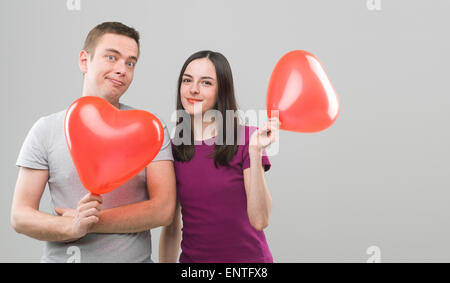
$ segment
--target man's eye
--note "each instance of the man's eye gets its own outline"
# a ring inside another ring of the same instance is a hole
[[[127,65],[128,67],[132,67],[131,68],[135,66],[135,63],[132,62],[128,62]]]
[[[115,60],[115,56],[111,55],[109,55],[108,58],[108,60],[112,61]]]

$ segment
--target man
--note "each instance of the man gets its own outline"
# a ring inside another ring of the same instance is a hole
[[[176,196],[175,179],[169,133],[164,123],[165,137],[161,150],[147,168],[123,185],[102,197],[88,193],[81,183],[69,153],[64,134],[65,110],[38,120],[27,135],[16,164],[20,167],[12,205],[11,224],[17,232],[46,242],[41,262],[151,262],[151,240],[150,229],[160,226],[168,225],[172,220],[174,213]],[[134,109],[118,102],[133,80],[134,69],[139,57],[139,33],[132,28],[117,22],[105,22],[92,29],[87,36],[84,47],[79,56],[79,65],[84,77],[82,96],[98,96],[105,99],[121,110]],[[53,206],[57,214],[52,215],[39,211],[40,201],[47,182],[49,187]]]

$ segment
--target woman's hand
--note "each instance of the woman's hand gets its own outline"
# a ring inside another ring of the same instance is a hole
[[[252,134],[250,138],[250,142],[249,151],[257,152],[259,153],[277,140],[279,133],[279,129],[281,124],[278,118],[273,117],[265,125],[257,130]]]

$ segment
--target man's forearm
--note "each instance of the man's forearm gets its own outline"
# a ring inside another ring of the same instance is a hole
[[[173,212],[170,211],[175,209],[169,206],[171,205],[157,201],[151,200],[141,202],[106,210],[100,212],[99,222],[93,225],[89,231],[89,233],[135,233],[144,231],[161,226],[168,225],[173,217]]]
[[[73,218],[71,217],[54,216],[31,208],[24,208],[14,212],[11,221],[15,231],[41,241],[58,242],[66,242],[72,240],[74,240],[72,234],[72,222]]]

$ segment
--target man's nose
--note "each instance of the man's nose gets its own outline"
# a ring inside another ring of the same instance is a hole
[[[119,64],[116,64],[114,73],[121,76],[125,76],[125,75],[127,71],[125,64],[117,63]]]

